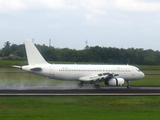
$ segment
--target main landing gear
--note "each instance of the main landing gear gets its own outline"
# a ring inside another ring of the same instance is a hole
[[[78,83],[77,87],[78,85],[78,88],[82,88],[83,86],[83,82],[79,82],[81,83]],[[100,85],[96,84],[94,84],[94,88],[99,89],[100,89]]]
[[[77,87],[78,85],[78,88],[82,88],[83,86],[83,82],[79,82],[81,83],[78,83]]]
[[[130,89],[130,87],[129,82],[131,81],[126,81],[127,83],[127,88]]]
[[[96,84],[95,83],[94,88],[99,89],[100,89],[100,85]]]

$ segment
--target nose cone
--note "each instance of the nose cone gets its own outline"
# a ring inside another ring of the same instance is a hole
[[[144,78],[145,75],[142,71],[141,74],[141,79]]]

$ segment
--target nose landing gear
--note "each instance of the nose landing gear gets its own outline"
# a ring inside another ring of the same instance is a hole
[[[127,83],[127,88],[130,89],[130,87],[129,82],[131,81],[126,81]]]

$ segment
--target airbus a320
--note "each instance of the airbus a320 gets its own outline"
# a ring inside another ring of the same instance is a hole
[[[84,84],[93,84],[95,88],[99,89],[100,87],[99,83],[102,82],[104,82],[106,86],[123,86],[126,80],[127,84],[127,88],[130,88],[129,81],[137,80],[141,79],[145,76],[143,72],[138,69],[137,67],[129,65],[91,65],[71,64],[51,64],[46,61],[42,56],[33,43],[29,40],[25,40],[25,45],[27,56],[28,61],[28,65],[20,66],[13,65],[13,67],[21,68],[23,70],[31,73],[50,78],[59,80],[72,81],[79,81],[78,86],[78,87],[82,88]]]

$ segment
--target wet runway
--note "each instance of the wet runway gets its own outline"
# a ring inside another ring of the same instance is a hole
[[[76,86],[72,85],[72,86],[67,85],[51,86],[18,86],[14,85],[10,86],[9,85],[5,86],[0,86],[0,96],[155,96],[153,95],[159,96],[160,94],[160,86],[131,86],[130,90],[125,87],[127,86],[119,87],[115,87],[101,86],[101,88],[100,89],[96,89],[92,87],[94,86],[84,86],[84,88],[81,88],[81,89]]]

